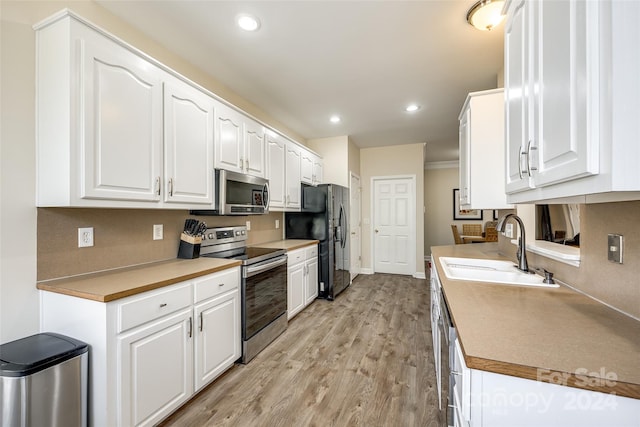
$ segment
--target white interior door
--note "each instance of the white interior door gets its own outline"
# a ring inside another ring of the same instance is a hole
[[[415,271],[415,183],[415,178],[409,177],[393,177],[389,178],[374,178],[373,222],[374,272],[413,275]]]
[[[350,237],[351,243],[350,247],[351,251],[351,265],[350,267],[351,281],[361,272],[361,192],[360,177],[352,173],[350,175],[350,216],[349,220],[350,224]]]

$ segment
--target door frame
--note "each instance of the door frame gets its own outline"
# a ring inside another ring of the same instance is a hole
[[[417,191],[416,184],[416,175],[392,175],[388,176],[371,176],[370,197],[370,211],[371,215],[370,238],[370,250],[371,270],[372,274],[376,274],[375,263],[375,223],[376,219],[375,204],[375,187],[376,181],[398,179],[411,180],[413,187],[413,196],[411,200],[412,205],[410,210],[412,214],[412,229],[414,237],[411,249],[411,261],[412,275],[414,275],[416,270],[416,241],[415,237],[417,216],[416,215]]]
[[[354,272],[350,265],[350,275],[352,280],[360,274],[362,270],[362,194],[362,182],[360,176],[352,171],[351,170],[349,175],[350,205],[350,215],[354,211],[352,202],[353,200],[352,196],[354,191],[351,187],[352,179],[355,178],[359,181],[359,188],[354,190],[359,191],[360,194],[358,198],[358,211],[359,215],[357,219],[358,223],[357,228],[360,234],[359,239],[360,244],[357,249],[357,253],[354,254],[355,249],[353,245],[350,246],[350,263],[352,264],[356,254],[359,258],[359,270]],[[351,218],[349,218],[350,224],[350,229],[352,230],[357,226],[351,223]]]

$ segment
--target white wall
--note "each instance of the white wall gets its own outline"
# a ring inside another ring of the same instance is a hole
[[[30,25],[2,20],[0,27],[1,101],[0,130],[0,297],[0,343],[39,332],[39,309],[38,292],[36,288],[36,224],[35,193],[35,130],[34,126],[35,104],[35,56],[34,51],[35,37]]]
[[[424,175],[424,199],[425,203],[424,224],[424,254],[430,256],[431,246],[450,245],[454,244],[453,235],[451,229],[451,224],[457,224],[460,232],[464,223],[474,223],[483,224],[487,221],[492,220],[493,210],[483,210],[483,221],[453,220],[453,189],[459,188],[459,168],[446,168],[426,169]]]
[[[349,141],[348,136],[339,136],[329,138],[311,139],[307,141],[307,146],[311,149],[319,154],[323,157],[324,170],[323,171],[323,183],[337,184],[345,187],[349,187]]]
[[[372,216],[371,207],[371,178],[377,176],[394,176],[398,175],[407,176],[411,175],[416,177],[416,272],[418,277],[424,274],[424,226],[423,217],[424,195],[424,167],[423,163],[424,149],[424,143],[370,148],[360,150],[361,164],[362,206],[362,270],[373,270],[371,251],[371,220]]]

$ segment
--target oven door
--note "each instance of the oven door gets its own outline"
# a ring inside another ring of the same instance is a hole
[[[287,311],[287,255],[243,267],[242,292],[242,320],[243,340],[247,341],[258,332]]]

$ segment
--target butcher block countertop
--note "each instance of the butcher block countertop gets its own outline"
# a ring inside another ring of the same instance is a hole
[[[284,249],[288,251],[292,251],[298,249],[308,246],[314,245],[320,242],[316,240],[290,239],[282,240],[252,245],[250,246],[265,248]]]
[[[608,393],[640,399],[640,322],[561,284],[560,288],[535,288],[448,279],[439,261],[440,257],[507,259],[499,255],[497,243],[432,247],[433,264],[437,269],[445,297],[463,349],[466,364],[470,368]]]
[[[37,289],[103,302],[108,302],[133,295],[191,279],[240,265],[242,261],[210,258],[203,257],[195,259],[177,259],[114,270],[37,283]]]

